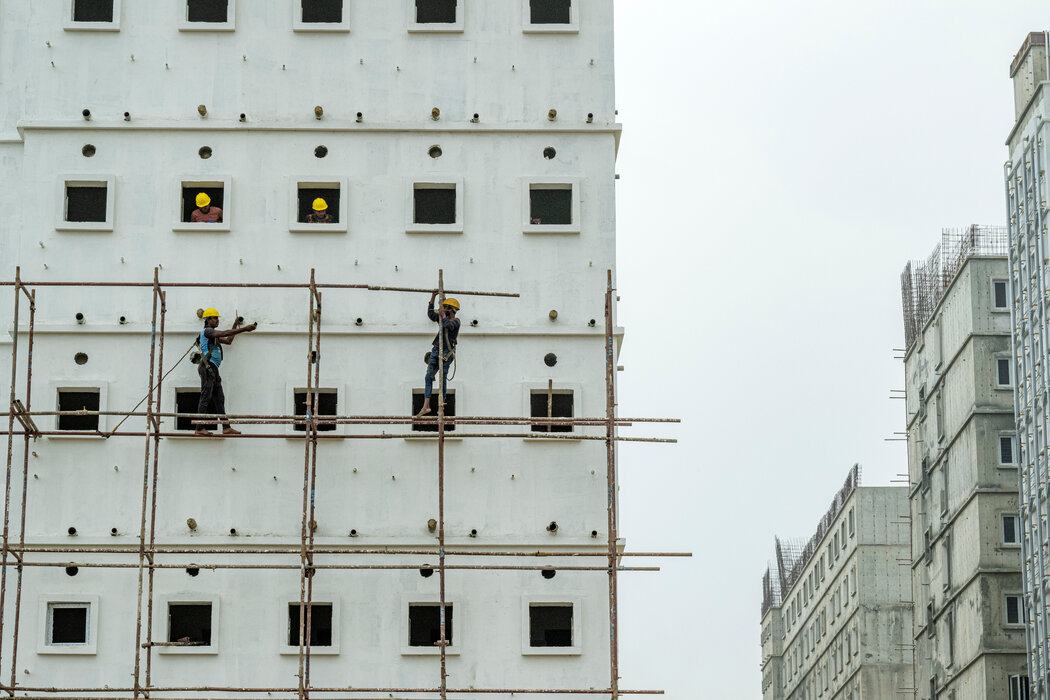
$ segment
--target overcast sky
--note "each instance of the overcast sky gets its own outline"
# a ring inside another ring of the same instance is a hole
[[[891,389],[904,388],[903,363],[893,356],[904,345],[899,276],[907,260],[929,255],[943,227],[1005,223],[1002,164],[1008,158],[1004,142],[1015,120],[1009,64],[1028,32],[1050,29],[1050,3],[1044,0],[805,1],[617,0],[617,101],[624,132],[618,159],[618,279],[621,323],[626,329],[620,384],[620,415],[679,416],[678,446],[626,444],[621,448],[621,532],[633,551],[693,551],[692,560],[659,559],[660,573],[624,573],[621,578],[621,671],[623,688],[664,688],[670,698],[761,698],[759,627],[762,576],[776,535],[809,538],[853,463],[861,463],[863,485],[887,485],[907,468],[904,443],[884,441],[905,428],[904,402],[889,399]],[[664,434],[650,426],[633,434]]]

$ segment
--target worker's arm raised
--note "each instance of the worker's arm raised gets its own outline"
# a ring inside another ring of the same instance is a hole
[[[257,323],[252,323],[252,324],[245,326],[228,330],[213,330],[211,337],[218,340],[224,344],[231,344],[233,337],[241,333],[254,331],[257,327]]]

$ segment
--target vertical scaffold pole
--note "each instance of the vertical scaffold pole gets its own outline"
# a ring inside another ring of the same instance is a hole
[[[153,618],[155,563],[155,536],[159,466],[159,449],[161,434],[158,414],[162,413],[162,385],[164,374],[164,359],[166,304],[166,292],[160,289],[160,324],[157,375],[161,378],[156,389],[156,410],[153,415],[154,425],[154,436],[149,533],[149,543],[147,554],[149,563],[148,576],[146,635],[146,691],[152,686],[151,671],[153,644],[153,633],[152,622]]]
[[[617,492],[615,429],[616,400],[615,395],[615,343],[613,321],[613,294],[612,271],[607,270],[607,288],[605,297],[606,393],[606,440],[608,507],[608,559],[610,638],[610,691],[612,700],[619,698],[618,649],[617,572]]]
[[[445,522],[444,511],[444,467],[445,403],[444,345],[445,335],[443,331],[442,318],[439,314],[438,347],[438,419],[437,423],[438,437],[438,525],[439,547],[439,589],[440,653],[440,699],[447,700],[447,671],[446,600]],[[438,292],[439,305],[444,302],[443,270],[439,269]]]
[[[312,352],[313,368],[312,391],[310,395],[311,405],[308,443],[311,442],[309,515],[307,532],[308,542],[307,554],[309,565],[306,582],[306,618],[304,643],[305,647],[305,691],[308,696],[310,688],[312,624],[312,609],[313,579],[316,573],[314,566],[314,551],[316,527],[317,457],[319,444],[317,418],[319,410],[319,397],[320,379],[319,374],[321,350],[322,294],[317,288],[314,279],[314,272],[311,270],[311,292],[315,306],[315,314],[316,332],[314,336],[314,346]]]
[[[319,321],[318,297],[316,285],[315,270],[311,269],[309,293],[308,346],[307,361],[307,380],[305,404],[307,418],[304,453],[304,473],[301,538],[299,625],[299,684],[298,693],[300,700],[307,700],[309,692],[308,683],[310,646],[309,641],[311,617],[310,613],[312,588],[307,582],[312,579],[312,536],[307,535],[313,526],[311,502],[314,498],[311,470],[311,464],[316,465],[316,415],[317,403],[314,399],[315,388],[314,384],[315,366],[319,359],[314,338],[315,320]]]
[[[21,286],[20,277],[20,268],[16,266],[14,285],[14,304],[12,334],[11,378],[9,400],[9,411],[4,510],[4,516],[2,539],[2,562],[0,562],[0,655],[2,655],[3,643],[3,622],[6,598],[7,571],[9,548],[9,527],[13,449],[17,371],[18,331]],[[8,694],[14,696],[14,691],[8,687]]]

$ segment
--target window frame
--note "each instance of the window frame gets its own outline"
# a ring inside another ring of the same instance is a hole
[[[289,223],[289,231],[295,233],[345,233],[349,230],[347,221],[348,205],[349,180],[345,177],[318,176],[309,178],[290,178]],[[330,224],[310,224],[298,221],[299,191],[304,188],[316,188],[339,189],[338,223]]]
[[[232,177],[228,175],[214,175],[208,176],[193,175],[177,178],[174,189],[176,193],[172,231],[177,232],[218,233],[227,233],[231,231],[231,219],[230,204],[232,192]],[[223,191],[223,219],[222,223],[188,222],[182,221],[182,200],[184,188],[212,188],[221,187]]]
[[[54,398],[54,410],[58,410],[59,404],[58,400],[60,391],[72,390],[97,389],[99,393],[99,410],[98,431],[103,433],[107,431],[110,416],[104,415],[108,408],[108,382],[100,379],[74,379],[57,378],[48,381],[47,387],[48,395]],[[49,439],[99,439],[97,435],[58,434],[45,436]],[[51,431],[59,431],[59,415],[49,416]]]
[[[164,655],[218,655],[220,646],[219,642],[220,636],[220,599],[218,595],[183,593],[157,597],[159,604],[155,606],[154,630],[163,630],[163,639],[167,641],[169,634],[169,609],[172,605],[211,604],[211,644],[206,646],[161,646],[156,648],[156,653]]]
[[[228,0],[227,13],[227,22],[192,22],[188,20],[189,8],[189,0],[181,0],[182,4],[182,12],[178,24],[178,31],[183,32],[235,32],[236,6],[237,0]]]
[[[346,407],[346,400],[349,395],[347,384],[330,384],[314,388],[321,393],[330,393],[335,392],[337,397],[337,416],[341,409]],[[296,392],[305,392],[306,388],[299,382],[286,382],[285,389],[285,405],[286,415],[295,415],[295,400],[294,396]],[[349,425],[336,423],[333,430],[319,431],[319,435],[324,436],[345,435]],[[287,429],[287,437],[302,439],[308,431],[295,431],[293,424],[288,424]],[[343,415],[349,415],[344,411]]]
[[[521,641],[522,645],[521,656],[579,656],[583,653],[582,636],[582,613],[583,595],[534,594],[521,596]],[[530,609],[533,605],[540,606],[559,606],[572,605],[572,645],[565,647],[531,647],[531,626]]]
[[[1003,593],[1003,626],[1010,628],[1023,628],[1025,625],[1025,614],[1024,599],[1022,593]],[[1008,602],[1009,598],[1017,598],[1018,602],[1018,623],[1009,622]]]
[[[420,23],[416,21],[416,0],[404,0],[405,11],[407,20],[407,32],[412,33],[463,33],[465,29],[464,18],[466,0],[456,0],[456,21],[452,23]]]
[[[95,655],[97,651],[99,608],[100,597],[96,595],[68,594],[41,594],[38,598],[38,628],[41,632],[38,637],[36,651],[37,655]],[[86,606],[88,610],[87,617],[87,640],[85,644],[54,645],[46,642],[50,635],[51,610],[54,604],[64,607]]]
[[[321,591],[315,588],[311,603],[315,605],[330,605],[332,609],[332,644],[326,647],[310,646],[310,656],[336,656],[340,654],[340,603],[339,596],[332,591]],[[286,644],[290,630],[289,605],[299,605],[299,596],[281,596],[276,599],[279,610],[278,620],[279,648],[278,653],[283,656],[297,656],[299,652],[299,646]]]
[[[171,390],[172,398],[174,405],[171,410],[175,414],[180,414],[178,407],[178,395],[181,393],[195,393],[199,396],[201,388],[199,384],[195,386],[185,385],[174,386]],[[178,428],[178,418],[177,416],[172,419],[171,431],[184,434],[187,436],[192,436],[192,432],[197,429],[197,425],[189,428]],[[215,427],[205,427],[210,430],[218,430],[218,423],[208,425],[214,425]]]
[[[351,29],[349,15],[349,0],[342,0],[341,20],[337,22],[304,22],[302,18],[303,9],[301,0],[292,0],[292,28],[294,32],[305,33],[349,33]]]
[[[1022,543],[1021,534],[1021,518],[1019,514],[1015,512],[1002,512],[1000,515],[1000,545],[1008,547],[1020,547]],[[1005,522],[1007,518],[1014,518],[1014,529],[1015,541],[1011,542],[1007,541],[1005,537],[1006,533]]]
[[[109,174],[83,173],[85,174],[67,174],[59,176],[57,184],[57,202],[59,203],[55,230],[62,232],[112,232],[114,228],[115,188],[115,175]],[[104,186],[106,190],[106,217],[104,221],[96,222],[79,222],[67,220],[66,191],[68,186],[79,187],[95,187]]]
[[[580,184],[580,178],[572,177],[560,178],[538,177],[524,177],[522,181],[522,234],[580,234],[582,230],[582,214]],[[541,189],[570,189],[571,193],[572,220],[570,224],[531,224],[531,192],[534,187]]]
[[[410,606],[419,604],[440,606],[440,595],[436,593],[401,593],[400,652],[401,656],[440,656],[441,651],[439,647],[409,646],[410,635],[409,612]],[[453,606],[453,642],[445,647],[446,655],[460,655],[460,650],[464,647],[463,638],[464,628],[462,611],[465,606],[460,602],[457,596],[446,594],[445,599],[445,606]],[[461,610],[460,616],[457,620],[454,610]]]
[[[1018,441],[1016,433],[1009,431],[999,432],[996,448],[997,458],[997,467],[1004,468],[1015,469],[1019,466],[1018,459]],[[1008,463],[1002,461],[1002,440],[1009,439],[1011,446],[1011,455],[1012,461]]]
[[[68,31],[92,31],[115,32],[120,31],[121,6],[122,0],[113,0],[113,7],[112,20],[108,22],[90,22],[74,21],[74,16],[76,0],[68,0],[69,6],[69,10],[63,22],[63,30]]]
[[[572,392],[573,400],[573,417],[584,415],[581,411],[583,396],[583,383],[571,382],[559,382],[555,381],[551,387],[554,392]],[[522,387],[522,416],[531,419],[531,396],[534,391],[546,392],[548,388],[548,381],[541,382],[523,382]],[[593,428],[587,426],[573,425],[571,431],[567,432],[549,433],[560,436],[555,440],[567,442],[575,442],[574,438],[593,433]],[[546,431],[532,431],[531,423],[521,426],[524,440],[542,441],[548,440]]]
[[[995,313],[1010,312],[1010,293],[1009,280],[1004,278],[993,278],[991,281],[991,311]],[[1004,285],[1004,295],[1006,303],[1003,307],[996,304],[996,286],[999,284]]]
[[[580,10],[579,6],[582,0],[570,0],[570,22],[566,24],[535,24],[531,22],[531,0],[522,0],[522,31],[526,34],[578,34],[580,30]]]
[[[462,234],[464,230],[464,202],[465,196],[464,181],[462,177],[420,177],[407,180],[405,207],[405,234]],[[418,185],[425,189],[454,189],[456,194],[455,209],[455,222],[450,224],[428,224],[415,222],[415,204],[414,193]]]
[[[1001,355],[995,356],[995,389],[1011,389],[1015,386],[1014,375],[1014,367],[1010,357]],[[1006,362],[1008,374],[1008,379],[1006,384],[1000,383],[1000,363]]]

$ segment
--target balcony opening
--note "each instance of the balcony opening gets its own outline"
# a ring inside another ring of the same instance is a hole
[[[169,603],[168,612],[168,642],[184,642],[189,646],[210,646],[212,642],[212,603]]]
[[[457,22],[457,0],[415,0],[416,8],[416,22],[420,24],[435,23],[447,23],[449,24]]]
[[[113,22],[113,14],[114,4],[113,0],[74,0],[73,7],[73,22]]]
[[[301,4],[302,8],[302,22],[307,23],[338,23],[342,22],[343,5],[343,0],[302,0]]]
[[[444,416],[453,418],[456,414],[456,405],[455,390],[447,389],[445,396]],[[424,394],[423,389],[414,389],[412,396],[412,410],[411,415],[417,415],[423,406]],[[413,422],[411,431],[420,432],[437,432],[438,427],[436,420],[432,422]],[[431,412],[427,417],[432,418],[437,415],[437,403],[439,399],[439,378],[436,373],[434,392],[431,398]],[[456,430],[456,424],[445,424],[445,432],[451,432]]]
[[[530,418],[573,418],[573,390],[555,390],[537,389],[530,392]],[[573,426],[566,424],[554,424],[532,423],[530,428],[534,432],[573,432]]]
[[[100,411],[100,389],[79,388],[77,389],[58,389],[58,411]],[[61,431],[97,431],[99,426],[99,415],[94,415],[58,415],[57,429]]]
[[[200,391],[192,389],[176,389],[176,414],[198,414],[200,395]],[[175,427],[176,431],[193,431],[199,429],[214,431],[218,429],[217,423],[203,424],[193,424],[197,419],[182,415],[176,415]],[[214,409],[209,407],[207,412]]]
[[[573,604],[530,604],[529,610],[530,624],[530,647],[571,647],[573,643]]]
[[[332,647],[333,631],[333,606],[329,603],[313,603],[308,606],[310,611],[310,647]],[[300,642],[300,607],[298,603],[289,603],[288,608],[288,645],[298,647]]]
[[[91,184],[66,185],[65,220],[69,222],[105,222],[107,218],[107,183],[99,183]]]
[[[571,20],[571,0],[530,0],[530,19],[532,24],[569,24]]]
[[[187,20],[191,22],[214,23],[224,23],[228,22],[228,0],[187,0]]]
[[[456,224],[456,192],[455,185],[416,184],[414,188],[414,224]]]
[[[531,185],[530,190],[530,224],[535,225],[568,225],[573,223],[572,200],[572,192],[571,185]]]
[[[337,424],[329,422],[322,422],[324,416],[337,416],[337,408],[338,394],[336,389],[329,389],[321,388],[316,390],[317,394],[317,416],[318,423],[317,428],[318,432],[334,431]],[[308,405],[308,398],[309,394],[305,388],[301,388],[294,391],[294,405],[295,415],[306,417],[307,409],[313,407]],[[306,423],[297,423],[293,425],[293,430],[305,432],[307,428]]]
[[[440,603],[431,604],[409,604],[409,646],[422,647],[438,647],[440,642]],[[446,646],[451,646],[453,642],[453,604],[446,604],[445,636]]]

